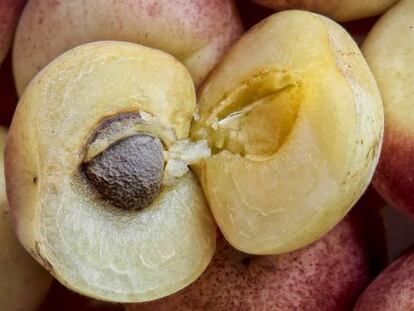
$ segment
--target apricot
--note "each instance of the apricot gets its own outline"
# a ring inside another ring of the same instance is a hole
[[[15,29],[22,9],[25,2],[25,0],[0,0],[0,65],[1,65],[6,56],[9,49],[11,45],[14,34]]]
[[[355,20],[377,15],[381,14],[390,8],[398,0],[366,0],[362,1],[358,0],[342,0],[338,1],[326,0],[253,0],[262,5],[276,10],[299,9],[308,10],[325,15],[337,21],[342,21],[340,22]]]
[[[13,52],[14,75],[18,92],[21,95],[25,87],[38,71],[62,53],[81,44],[99,40],[115,40],[132,42],[163,50],[175,56],[188,68],[196,84],[198,86],[218,61],[221,56],[242,33],[242,26],[234,4],[233,0],[194,0],[190,1],[150,0],[128,0],[124,1],[102,0],[98,1],[80,0],[60,1],[38,0],[29,0],[19,22]]]
[[[413,218],[414,214],[414,109],[412,102],[414,91],[414,2],[404,0],[399,2],[378,21],[369,34],[363,46],[363,52],[377,81],[384,103],[385,122],[384,143],[378,168],[373,182],[376,189],[391,205],[405,212]]]
[[[199,155],[208,152],[202,143],[193,144],[187,138],[196,103],[193,81],[186,68],[172,56],[161,51],[130,43],[105,41],[81,46],[62,55],[49,65],[29,84],[20,100],[11,126],[5,154],[7,191],[19,239],[30,253],[63,284],[74,291],[97,299],[121,302],[147,301],[171,294],[191,283],[204,271],[214,254],[216,227],[200,186],[187,165],[193,163]],[[181,153],[182,144],[186,146]]]
[[[23,248],[15,236],[10,220],[5,189],[4,176],[3,153],[7,132],[3,127],[0,127],[0,226],[0,243],[1,247],[0,256],[0,310],[15,311],[25,311],[36,310],[42,302],[46,295],[51,284],[52,278]]]
[[[354,311],[389,311],[412,310],[414,307],[414,282],[412,278],[414,271],[414,253],[411,251],[398,259],[388,267],[372,282],[359,299]]]
[[[370,261],[375,254],[369,252],[361,230],[361,218],[359,214],[353,214],[342,221],[332,230],[319,240],[305,248],[287,254],[268,256],[253,256],[242,253],[232,248],[221,235],[217,241],[217,251],[211,263],[202,276],[189,286],[175,294],[156,301],[126,306],[126,311],[171,311],[176,310],[185,311],[202,310],[221,311],[244,310],[320,310],[329,311],[350,310],[361,293],[369,283],[372,271],[370,265]]]
[[[213,154],[194,166],[216,221],[227,240],[237,249],[252,254],[278,254],[295,250],[317,240],[340,221],[362,194],[370,182],[377,163],[382,142],[383,124],[383,112],[381,98],[375,81],[356,43],[338,24],[320,15],[301,11],[285,11],[271,16],[254,27],[231,48],[200,89],[197,111],[191,131],[192,140],[206,140]]]

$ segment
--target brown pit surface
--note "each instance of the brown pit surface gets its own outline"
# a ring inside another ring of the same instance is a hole
[[[82,169],[87,179],[102,199],[121,209],[130,210],[138,210],[149,206],[157,197],[160,193],[164,168],[164,161],[163,146],[160,140],[156,137],[150,134],[144,133],[139,133],[118,140],[111,144],[108,148],[82,164]],[[116,122],[121,118],[115,117],[112,121]],[[104,126],[98,130],[103,131],[108,127]]]

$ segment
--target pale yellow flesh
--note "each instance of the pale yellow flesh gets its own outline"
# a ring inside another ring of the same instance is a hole
[[[362,49],[365,55],[378,84],[384,103],[384,111],[386,118],[386,122],[389,126],[391,130],[401,130],[409,136],[414,135],[414,46],[414,2],[409,0],[405,0],[399,2],[386,14],[381,18],[370,33],[365,41]]]
[[[341,22],[354,20],[368,17],[378,15],[384,12],[398,0],[342,0],[338,1],[332,0],[254,0],[258,3],[267,7],[279,10],[294,9],[303,9],[325,15],[337,21],[341,21]]]
[[[245,252],[256,254],[276,254],[294,250],[315,241],[341,220],[368,185],[378,160],[383,130],[383,114],[381,101],[376,84],[357,46],[346,32],[335,23],[319,15],[298,11],[287,11],[272,16],[259,24],[243,37],[229,52],[201,89],[197,117],[191,131],[192,139],[207,139],[215,154],[203,163],[195,167],[217,223],[231,245]]]
[[[26,251],[20,244],[15,235],[12,226],[7,205],[4,177],[3,154],[7,131],[0,126],[0,249],[0,310],[15,311],[26,311],[37,310],[39,306],[45,297],[51,284],[52,278]]]
[[[20,239],[23,243],[63,284],[83,294],[105,300],[124,302],[143,301],[159,298],[177,291],[190,283],[200,275],[208,264],[214,252],[215,244],[215,224],[196,179],[189,173],[164,190],[162,194],[150,207],[138,212],[125,212],[92,199],[91,189],[85,180],[80,179],[78,171],[83,155],[83,147],[96,127],[103,118],[128,111],[145,111],[175,133],[177,139],[185,138],[188,134],[191,119],[195,105],[194,87],[189,73],[177,60],[163,52],[128,43],[102,42],[79,47],[58,58],[37,76],[28,87],[19,104],[10,131],[6,154],[6,168],[7,188]]]

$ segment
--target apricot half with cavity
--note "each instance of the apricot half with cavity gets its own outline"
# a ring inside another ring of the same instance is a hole
[[[276,254],[294,250],[315,241],[340,221],[368,186],[377,163],[382,140],[383,126],[383,113],[381,99],[376,83],[358,47],[349,35],[336,23],[320,15],[299,11],[286,11],[267,18],[242,37],[231,49],[202,87],[195,121],[190,136],[195,140],[207,140],[213,155],[194,166],[219,227],[230,243],[243,252],[257,254]]]

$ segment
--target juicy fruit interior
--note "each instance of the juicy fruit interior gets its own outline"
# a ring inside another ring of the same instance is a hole
[[[63,55],[45,69],[27,88],[19,104],[11,129],[6,154],[6,175],[11,205],[13,209],[19,237],[26,248],[63,284],[80,293],[105,300],[128,302],[146,301],[170,294],[189,284],[201,274],[211,259],[215,246],[215,226],[201,189],[190,171],[165,188],[151,205],[137,212],[126,211],[100,201],[92,188],[79,174],[79,168],[84,158],[85,145],[102,119],[132,111],[147,114],[173,133],[172,143],[187,137],[195,103],[194,87],[190,76],[182,65],[165,53],[133,44],[113,42],[102,42],[79,47]],[[102,139],[91,152],[90,157],[106,144]]]
[[[381,103],[375,83],[356,45],[343,29],[327,19],[320,16],[297,11],[275,14],[255,27],[236,44],[207,81],[200,93],[197,118],[191,131],[192,139],[207,139],[214,155],[195,167],[217,222],[227,239],[237,248],[249,253],[262,254],[274,254],[293,250],[314,241],[338,222],[362,193],[370,181],[378,156],[382,132],[382,114]]]
[[[207,140],[214,154],[224,150],[252,159],[261,159],[272,156],[284,142],[292,128],[297,116],[299,105],[300,87],[288,74],[276,71],[268,71],[254,76],[244,83],[220,102],[208,118],[206,131],[202,133],[196,139],[202,138]]]

